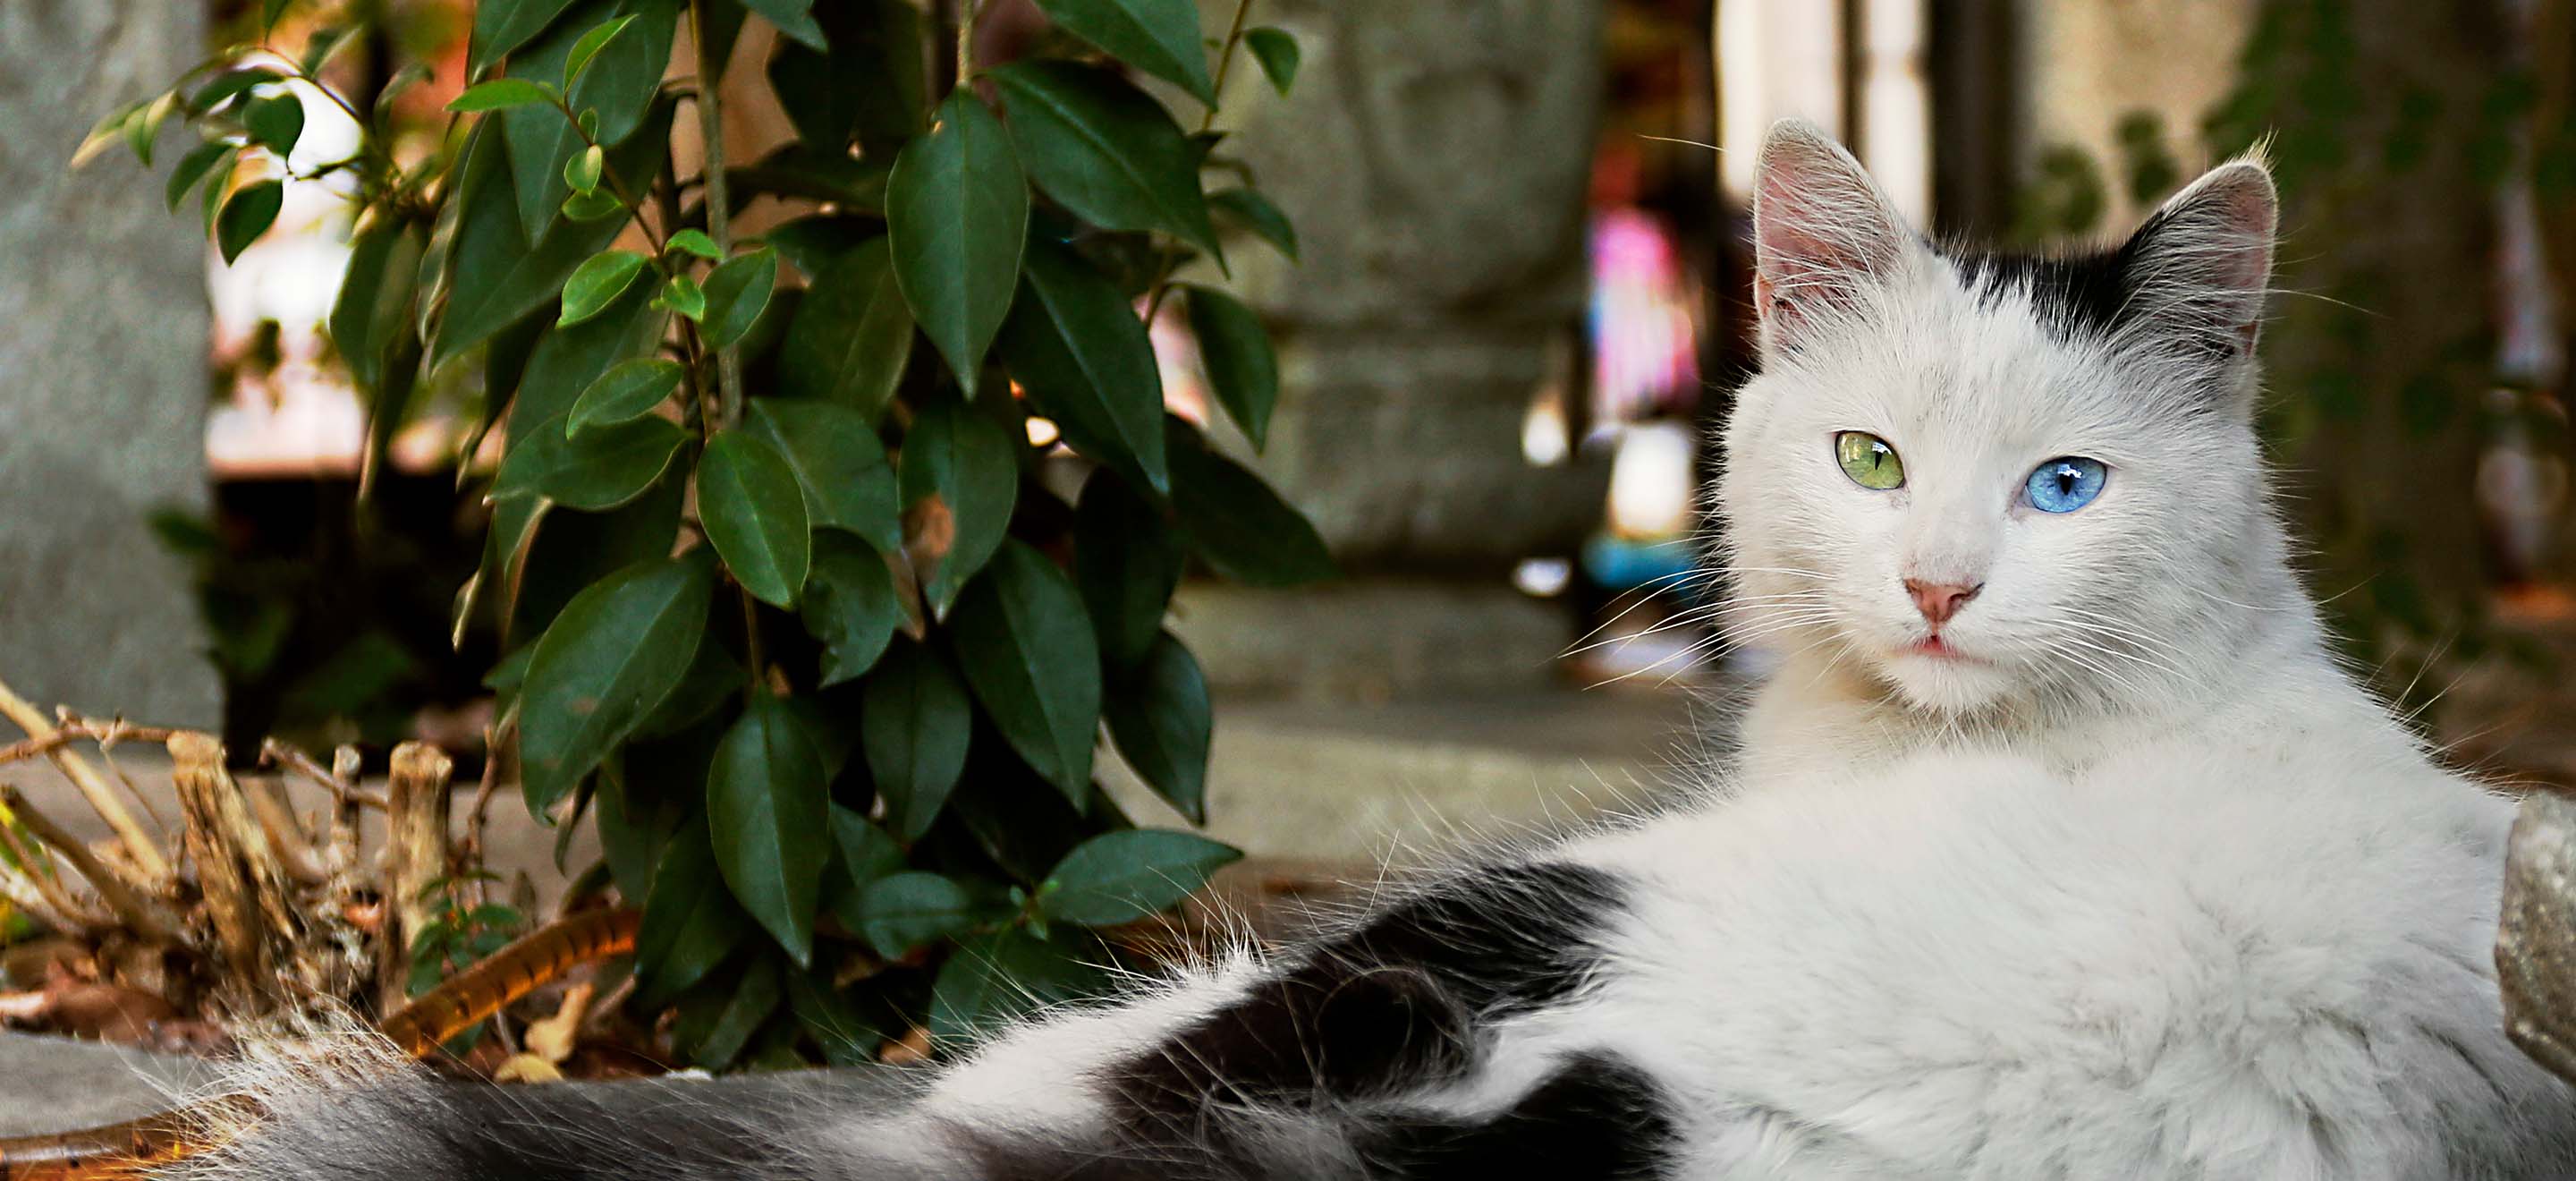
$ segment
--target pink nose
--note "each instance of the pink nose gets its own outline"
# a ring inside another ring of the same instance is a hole
[[[1982,584],[1968,585],[1933,583],[1907,578],[1902,581],[1921,615],[1936,629],[1947,622],[1982,589]]]

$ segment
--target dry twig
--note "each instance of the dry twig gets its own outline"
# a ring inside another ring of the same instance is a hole
[[[145,832],[95,769],[86,760],[59,746],[44,752],[84,795],[93,809],[110,826],[135,864],[152,883],[169,881],[171,866],[149,834]],[[31,703],[0,682],[0,715],[5,715],[33,740],[49,739],[62,731]],[[147,883],[128,883],[143,887]]]
[[[25,800],[15,788],[0,786],[0,804],[5,804],[25,828],[64,859],[88,881],[120,923],[134,933],[156,944],[169,945],[180,941],[177,921],[155,902],[133,890],[83,842]]]

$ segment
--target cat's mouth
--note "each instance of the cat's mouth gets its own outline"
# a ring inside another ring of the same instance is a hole
[[[1944,640],[1939,634],[1935,633],[1910,643],[1900,650],[1901,654],[1945,661],[1979,661],[1977,657],[1962,652]]]

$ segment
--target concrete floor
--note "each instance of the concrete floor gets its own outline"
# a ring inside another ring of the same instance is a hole
[[[0,1034],[0,1138],[70,1131],[129,1119],[169,1108],[173,1098],[207,1085],[212,1075],[204,1063],[69,1039],[18,1034]]]

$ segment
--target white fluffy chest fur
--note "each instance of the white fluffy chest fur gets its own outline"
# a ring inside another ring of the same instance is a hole
[[[1578,846],[1578,855],[1638,877],[1634,913],[1619,927],[1599,991],[1580,1009],[1534,1017],[1506,1034],[1497,1060],[1532,1061],[1604,1037],[1685,1095],[1693,1176],[2094,1176],[2404,1178],[2443,1176],[2462,1162],[2533,1166],[2533,1117],[2555,1115],[2566,1094],[2501,1038],[2487,952],[2507,806],[2425,767],[2322,754],[2258,761],[2171,742],[2114,752],[2074,775],[2015,754],[1927,750],[1870,773],[1774,781],[1704,812]]]

